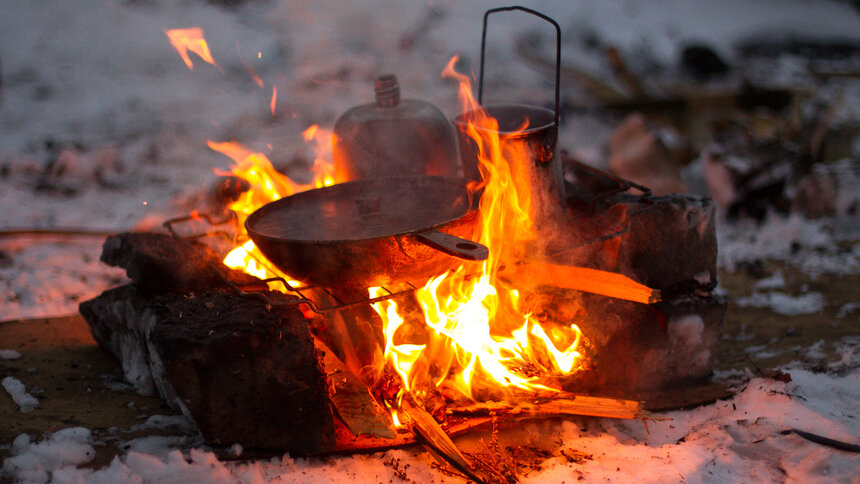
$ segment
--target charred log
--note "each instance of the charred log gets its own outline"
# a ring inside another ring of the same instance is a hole
[[[105,292],[101,296],[81,304],[80,310],[89,324],[96,341],[120,360],[127,378],[142,392],[157,391],[168,404],[194,421],[208,443],[215,445],[241,444],[247,448],[274,449],[303,453],[319,453],[335,448],[335,437],[327,382],[304,317],[294,304],[268,305],[261,299],[243,297],[227,292],[211,292],[194,295],[171,293],[149,296],[130,285]],[[287,296],[269,292],[272,301],[283,303]]]
[[[191,291],[206,290],[215,287],[226,287],[219,272],[236,285],[260,285],[259,280],[242,272],[230,269],[222,265],[218,256],[213,250],[204,244],[157,233],[124,233],[108,237],[103,246],[101,261],[109,265],[125,269],[128,277],[134,281],[139,288],[157,293],[169,291]]]

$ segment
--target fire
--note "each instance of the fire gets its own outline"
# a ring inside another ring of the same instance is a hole
[[[237,216],[238,240],[247,240],[243,222],[252,212],[266,204],[287,196],[310,189],[333,184],[333,166],[324,156],[328,146],[331,132],[314,125],[303,132],[303,138],[312,143],[316,157],[312,168],[313,180],[308,184],[302,184],[277,171],[264,153],[252,151],[236,141],[224,142],[208,141],[209,148],[228,156],[236,163],[230,172],[216,171],[220,176],[233,176],[247,181],[251,187],[227,207]],[[280,272],[270,264],[265,263],[266,259],[252,241],[248,240],[228,253],[222,262],[228,267],[241,270],[260,278],[283,277],[290,281],[289,276]]]
[[[468,132],[478,145],[480,181],[472,184],[469,190],[480,191],[479,223],[472,238],[489,248],[489,259],[479,264],[472,264],[433,278],[413,293],[423,318],[415,322],[416,311],[406,311],[394,300],[383,300],[372,305],[382,319],[385,344],[381,363],[390,368],[399,380],[400,391],[394,399],[385,402],[396,421],[401,399],[407,392],[419,396],[435,387],[455,391],[468,398],[478,399],[489,393],[498,396],[499,392],[556,390],[556,378],[580,371],[584,359],[581,353],[582,334],[574,320],[565,320],[562,316],[550,317],[537,296],[520,292],[520,283],[502,278],[504,266],[526,258],[540,238],[533,218],[530,191],[518,185],[515,167],[532,161],[520,159],[523,155],[505,144],[498,134],[498,123],[483,110],[472,95],[468,77],[453,71],[454,57],[443,73],[460,81],[459,94],[464,110],[474,114],[468,125]],[[238,216],[241,243],[224,258],[225,265],[243,270],[260,278],[289,277],[270,266],[252,242],[242,237],[244,220],[252,212],[265,204],[304,190],[332,185],[334,177],[330,154],[331,132],[314,125],[301,134],[313,149],[313,180],[308,184],[299,183],[278,172],[265,154],[251,150],[235,142],[209,142],[209,147],[232,158],[236,164],[230,172],[218,174],[235,176],[247,181],[252,187],[228,207]],[[386,292],[381,288],[370,288],[370,296],[375,297]],[[272,110],[277,92],[273,86]]]
[[[498,123],[483,110],[472,95],[469,78],[454,71],[455,56],[442,73],[459,81],[459,98],[466,111],[475,113],[468,126],[468,133],[477,142],[479,149],[479,169],[483,180],[471,188],[483,191],[479,205],[480,221],[473,238],[489,248],[490,255],[477,272],[465,266],[434,278],[414,294],[423,311],[426,325],[430,334],[427,344],[410,344],[399,340],[397,332],[405,324],[394,303],[389,301],[373,305],[383,320],[386,339],[385,357],[400,377],[404,391],[415,391],[420,382],[432,381],[436,386],[451,388],[470,398],[475,398],[475,390],[517,389],[527,391],[554,390],[547,382],[550,378],[570,374],[579,370],[582,356],[578,350],[582,335],[577,325],[569,321],[554,321],[536,316],[539,303],[522,297],[516,287],[500,278],[499,273],[504,263],[520,260],[538,236],[530,214],[531,202],[529,191],[519,186],[512,172],[512,165],[531,162],[517,159],[521,155],[505,146],[498,136]]]
[[[334,174],[334,169],[331,156],[331,141],[332,133],[330,130],[322,129],[317,125],[312,125],[302,133],[303,139],[307,142],[312,143],[313,149],[315,153],[315,157],[312,170],[315,174],[314,181],[314,187],[319,188],[326,186],[330,186],[335,183]]]
[[[197,26],[185,29],[178,29],[164,30],[174,48],[176,49],[184,62],[189,69],[193,70],[194,66],[188,54],[189,51],[195,53],[206,62],[220,68],[215,62],[212,56],[207,43],[204,37],[203,30]]]

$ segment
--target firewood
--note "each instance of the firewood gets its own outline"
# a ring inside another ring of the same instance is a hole
[[[470,463],[456,445],[429,413],[414,403],[410,395],[406,395],[402,398],[399,414],[404,419],[406,424],[412,427],[414,432],[422,437],[430,448],[436,452],[447,462],[476,482],[480,483],[485,482],[483,478],[475,474]]]
[[[322,357],[322,365],[329,383],[329,395],[335,411],[347,427],[355,436],[370,435],[382,438],[394,439],[397,435],[391,417],[373,397],[367,387],[335,356],[334,352],[319,340],[315,339],[318,352]]]
[[[127,379],[143,392],[156,390],[168,404],[192,419],[210,445],[240,444],[247,448],[268,449],[310,454],[332,451],[336,445],[333,419],[326,380],[306,320],[296,305],[286,304],[288,296],[270,291],[267,296],[274,304],[224,291],[199,293],[192,295],[168,292],[153,296],[131,284],[108,291],[96,298],[81,304],[80,311],[87,321],[97,342],[120,360]]]
[[[483,416],[502,419],[574,416],[574,415],[626,419],[651,419],[660,418],[641,409],[638,401],[611,398],[555,393],[553,397],[544,397],[537,400],[524,399],[519,403],[499,402],[482,402],[460,407],[449,405],[449,411],[452,415],[464,418],[469,417],[466,422],[449,427],[449,432],[454,433],[462,432],[464,426],[475,426],[474,420]]]
[[[541,274],[541,280],[552,286],[581,291],[626,300],[648,304],[660,301],[660,292],[637,282],[621,274],[593,269],[536,261],[524,264],[520,270],[526,270],[534,274]]]
[[[227,288],[220,273],[237,285],[256,285],[265,290],[259,280],[242,272],[227,268],[222,264],[219,256],[209,247],[203,244],[158,233],[143,232],[112,235],[106,239],[102,250],[101,260],[109,265],[124,268],[127,274],[139,287],[156,292],[210,290],[216,288]]]

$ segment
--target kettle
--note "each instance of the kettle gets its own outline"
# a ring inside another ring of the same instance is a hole
[[[462,176],[461,164],[454,130],[444,115],[433,105],[425,101],[410,99],[401,99],[399,84],[395,75],[386,73],[375,80],[375,103],[365,104],[351,108],[338,118],[334,127],[332,141],[332,153],[336,182],[383,176],[425,175]]]

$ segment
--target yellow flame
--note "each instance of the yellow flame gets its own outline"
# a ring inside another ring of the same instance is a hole
[[[314,174],[314,187],[318,188],[326,186],[330,186],[335,183],[333,163],[331,161],[331,141],[332,131],[320,128],[318,125],[313,125],[303,131],[302,135],[305,141],[310,143],[315,154],[312,170]]]
[[[470,190],[481,191],[478,225],[472,238],[489,247],[489,259],[479,264],[472,264],[433,278],[414,293],[423,315],[427,338],[419,342],[409,341],[415,321],[407,321],[394,299],[372,304],[382,319],[385,339],[384,362],[395,372],[401,383],[397,397],[385,402],[397,424],[399,403],[405,392],[422,394],[421,385],[447,386],[473,399],[476,390],[514,388],[525,391],[553,390],[553,378],[579,371],[583,358],[578,349],[583,335],[573,321],[557,321],[542,317],[534,297],[523,297],[517,287],[501,279],[498,274],[505,262],[518,260],[538,237],[531,217],[530,192],[518,185],[515,167],[531,161],[505,143],[498,135],[498,123],[484,111],[471,94],[468,77],[453,71],[454,58],[443,73],[460,81],[459,95],[465,110],[473,114],[466,130],[478,145],[478,169],[483,179],[471,185]],[[314,124],[301,133],[314,152],[314,181],[309,184],[297,183],[274,169],[266,156],[234,142],[208,144],[211,148],[233,158],[236,164],[229,174],[245,179],[252,187],[230,206],[241,220],[264,204],[303,190],[331,185],[334,181],[330,152],[331,133]],[[242,269],[259,277],[286,276],[271,268],[250,240],[231,251],[224,260],[225,265]],[[385,291],[380,288],[370,288],[369,297],[377,297]]]
[[[243,193],[227,207],[236,214],[238,220],[237,229],[237,239],[244,242],[228,253],[222,262],[228,267],[241,270],[262,279],[282,277],[294,284],[299,284],[269,264],[254,243],[249,240],[244,228],[244,221],[252,212],[266,204],[284,197],[313,188],[331,184],[333,170],[331,163],[320,157],[316,157],[312,170],[314,174],[313,181],[309,184],[298,183],[276,170],[269,159],[265,154],[251,150],[236,141],[222,142],[208,141],[210,148],[231,158],[236,163],[229,172],[215,170],[217,175],[234,176],[242,179],[249,183],[250,189]],[[308,139],[316,144],[315,151],[324,150],[328,143],[322,141],[331,135],[316,126],[312,126],[315,135]],[[272,288],[283,289],[278,284]]]
[[[406,344],[398,344],[394,341],[398,329],[404,322],[403,318],[397,313],[397,304],[391,300],[384,300],[371,305],[379,314],[385,314],[385,320],[384,332],[386,339],[384,355],[385,361],[390,363],[400,376],[407,391],[409,390],[409,371],[420,356],[426,345]],[[380,287],[371,287],[369,293],[371,298],[382,296],[386,292]]]
[[[220,68],[213,58],[210,51],[201,28],[197,27],[193,27],[185,29],[178,29],[164,30],[170,42],[177,51],[184,62],[189,69],[193,70],[194,66],[188,54],[189,51],[194,53],[206,62]]]
[[[489,248],[489,257],[477,271],[473,265],[435,277],[414,294],[423,311],[426,326],[434,332],[427,345],[414,345],[395,341],[394,334],[403,322],[394,304],[375,306],[383,321],[386,338],[385,354],[402,380],[403,388],[414,392],[417,376],[414,370],[421,359],[433,360],[420,366],[436,370],[429,378],[437,385],[446,385],[471,398],[476,388],[516,388],[522,390],[553,390],[545,384],[546,378],[578,371],[581,356],[577,349],[582,335],[577,325],[559,321],[538,321],[524,305],[518,290],[500,279],[498,273],[504,261],[514,261],[527,251],[537,235],[530,213],[530,191],[517,183],[515,165],[532,161],[522,159],[523,154],[505,144],[498,134],[498,121],[487,114],[472,95],[469,78],[454,71],[455,56],[442,73],[459,81],[459,97],[465,112],[472,113],[466,131],[477,144],[479,170],[483,180],[471,188],[482,191],[479,208],[480,220],[473,238]],[[554,341],[550,334],[561,334]]]

